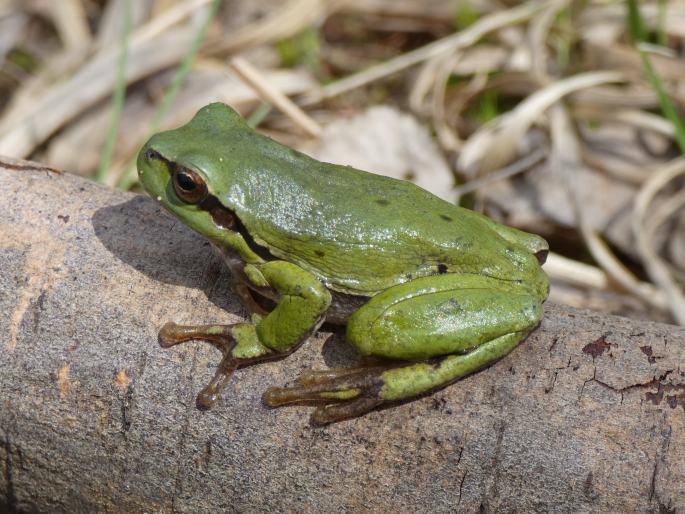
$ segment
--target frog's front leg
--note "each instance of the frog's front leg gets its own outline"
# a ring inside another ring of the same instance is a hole
[[[270,388],[263,397],[266,405],[279,406],[291,403],[316,401],[325,404],[314,412],[311,420],[316,424],[324,424],[363,414],[383,402],[407,399],[447,384],[476,371],[503,357],[516,347],[542,319],[541,300],[520,284],[477,275],[447,274],[418,279],[389,289],[375,296],[349,319],[347,331],[348,340],[363,354],[395,359],[383,367],[344,369],[305,373],[291,388]]]
[[[276,307],[264,317],[254,315],[252,323],[239,323],[228,325],[183,326],[168,322],[160,331],[159,336],[160,345],[166,348],[190,340],[203,340],[211,343],[222,351],[223,357],[212,379],[197,396],[197,407],[204,410],[211,407],[230,378],[234,370],[240,366],[260,361],[284,357],[290,353],[320,326],[331,301],[331,294],[312,274],[293,264],[285,261],[272,261],[257,265],[250,265],[248,276],[257,286],[274,288],[279,298]]]

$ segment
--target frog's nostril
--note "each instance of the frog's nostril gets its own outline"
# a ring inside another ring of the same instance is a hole
[[[145,155],[148,160],[156,160],[161,158],[160,154],[156,151],[151,148],[150,148],[146,150]]]
[[[536,257],[541,265],[545,263],[549,253],[549,250],[545,249],[546,250],[541,250],[536,253],[535,254]]]

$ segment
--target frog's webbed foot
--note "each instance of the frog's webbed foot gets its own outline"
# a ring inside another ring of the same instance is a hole
[[[275,353],[260,344],[254,332],[254,325],[246,323],[240,323],[224,325],[185,326],[170,322],[163,326],[159,333],[159,343],[164,349],[184,342],[197,340],[209,342],[221,351],[223,355],[213,377],[197,396],[196,401],[197,408],[201,410],[208,410],[213,406],[222,391],[228,383],[234,371],[240,366],[264,360],[282,357],[284,353]]]
[[[312,425],[323,425],[362,415],[378,406],[384,401],[380,396],[380,391],[384,383],[380,375],[391,366],[386,365],[349,368],[339,368],[321,371],[311,370],[304,373],[298,378],[293,386],[284,388],[274,387],[269,388],[263,395],[263,402],[270,407],[276,407],[298,403],[324,403],[314,411],[311,417]]]

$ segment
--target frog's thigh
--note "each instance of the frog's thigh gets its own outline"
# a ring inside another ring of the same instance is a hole
[[[539,323],[542,317],[542,308],[538,299],[527,293],[525,289],[510,282],[474,275],[446,274],[421,278],[389,289],[374,297],[349,319],[347,332],[348,340],[363,354],[397,359],[418,360],[449,354],[464,354],[487,343],[514,333],[518,342]]]

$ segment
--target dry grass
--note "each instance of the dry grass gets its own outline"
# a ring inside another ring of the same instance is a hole
[[[94,178],[112,186],[136,188],[132,159],[151,131],[184,123],[201,105],[217,100],[230,103],[271,135],[297,146],[316,143],[327,123],[380,102],[411,112],[431,128],[459,183],[456,193],[467,204],[513,225],[546,235],[555,250],[547,269],[555,281],[554,300],[685,323],[685,229],[683,179],[685,166],[677,146],[677,126],[662,115],[664,97],[671,100],[676,117],[685,104],[685,1],[639,2],[644,36],[653,44],[639,47],[633,41],[626,2],[553,0],[521,2],[426,0],[344,0],[224,1],[214,15],[215,0],[0,1],[0,109],[0,155],[34,159]],[[645,54],[654,71],[645,74]],[[123,87],[120,105],[111,100]],[[105,144],[111,133],[111,162]]]

